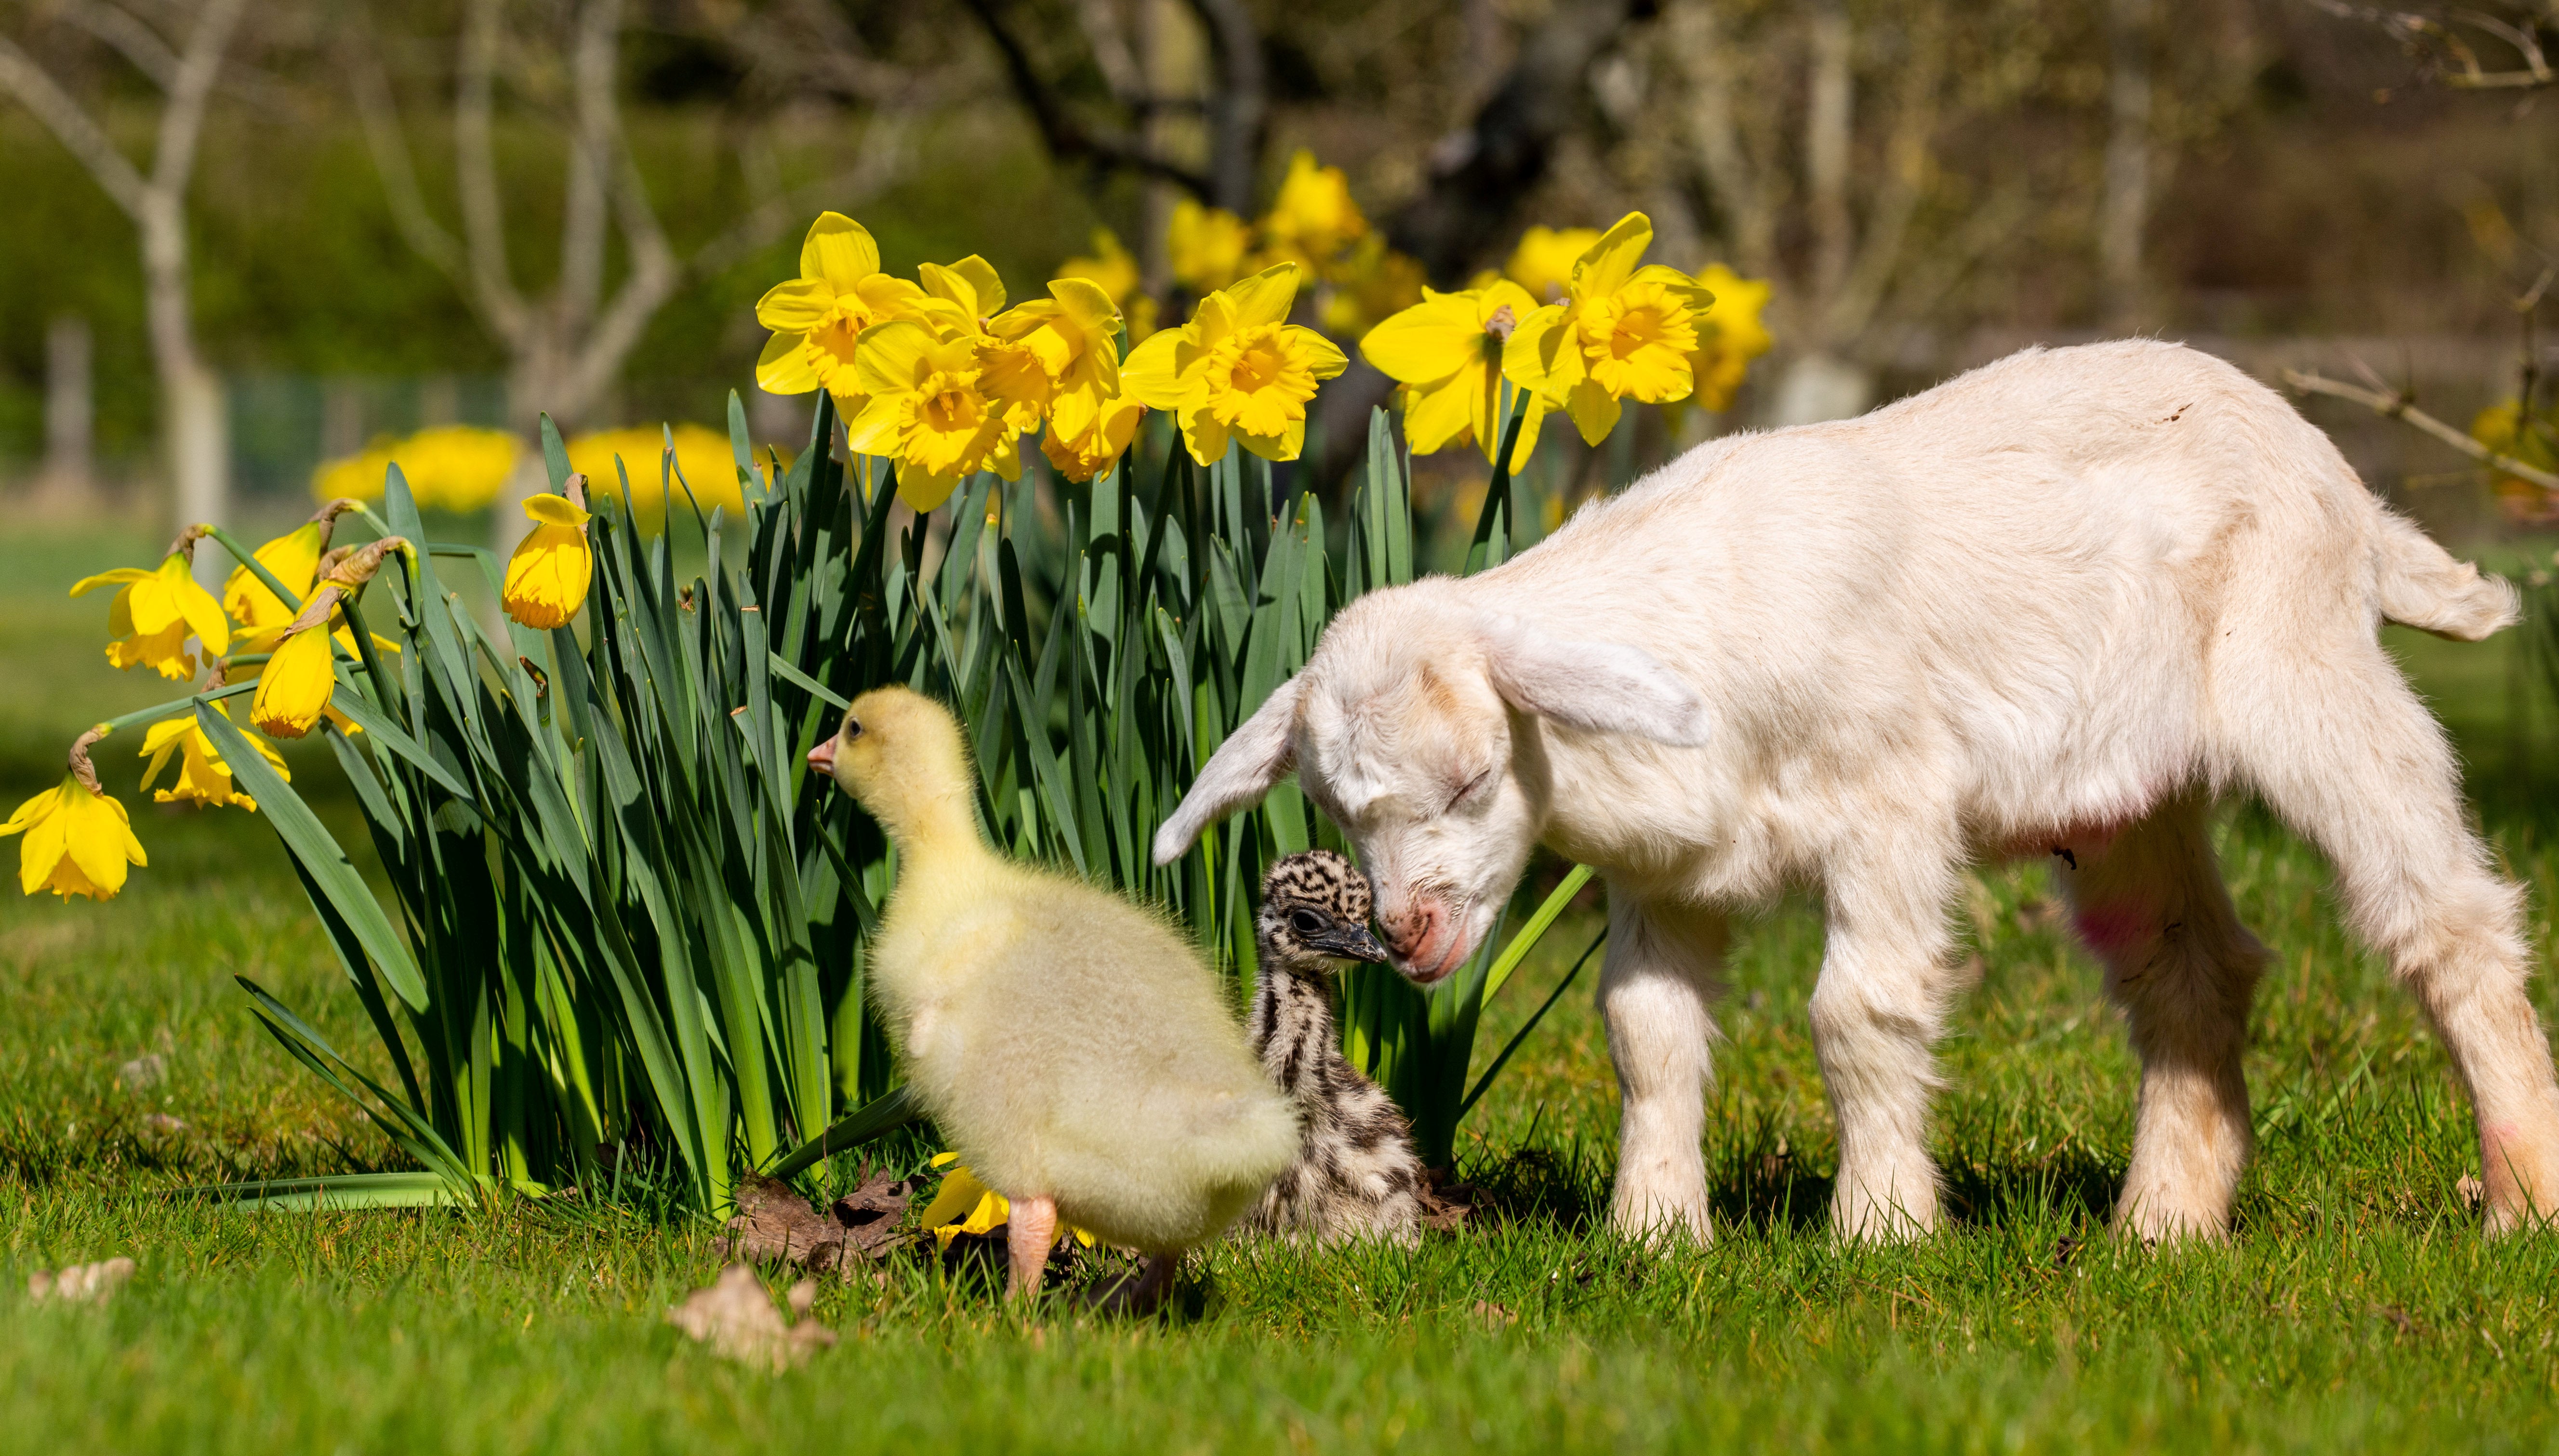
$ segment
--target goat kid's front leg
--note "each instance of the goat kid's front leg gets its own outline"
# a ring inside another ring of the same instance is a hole
[[[1646,1238],[1684,1233],[1703,1243],[1713,1236],[1702,1149],[1705,1084],[1709,1076],[1713,1001],[1721,992],[1721,969],[1728,937],[1725,918],[1704,909],[1635,899],[1610,886],[1609,933],[1598,996],[1621,1092],[1621,1144],[1610,1216],[1619,1232]]]
[[[1815,1048],[1838,1130],[1840,1166],[1833,1199],[1833,1229],[1845,1238],[1896,1239],[1929,1232],[1938,1222],[1938,1179],[1925,1145],[1929,1100],[1936,1085],[1931,1049],[1953,978],[1947,966],[1950,940],[1943,912],[1954,874],[1951,855],[1882,845],[1861,863],[1834,867],[1829,883],[1825,956],[1809,1009]]]

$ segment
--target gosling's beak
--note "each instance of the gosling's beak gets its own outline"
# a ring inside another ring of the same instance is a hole
[[[1364,926],[1343,926],[1308,944],[1339,957],[1372,963],[1390,963],[1391,957],[1386,949]]]
[[[831,777],[834,766],[835,739],[830,737],[812,748],[807,755],[807,761],[812,769]]]

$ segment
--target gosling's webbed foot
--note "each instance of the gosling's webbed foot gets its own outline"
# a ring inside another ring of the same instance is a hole
[[[1036,1297],[1041,1290],[1045,1269],[1056,1235],[1058,1214],[1053,1199],[1015,1199],[1010,1206],[1007,1235],[1010,1271],[1009,1296],[1015,1299]]]
[[[1174,1289],[1179,1260],[1178,1254],[1147,1255],[1138,1270],[1132,1273],[1125,1270],[1107,1274],[1089,1286],[1081,1297],[1086,1307],[1098,1313],[1138,1317],[1150,1316],[1164,1309]]]

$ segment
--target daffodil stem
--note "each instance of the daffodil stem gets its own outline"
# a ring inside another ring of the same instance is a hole
[[[283,584],[264,564],[259,561],[223,527],[215,525],[205,527],[207,533],[232,555],[239,564],[250,572],[287,607],[289,613],[298,614],[303,605],[302,598]]]
[[[244,693],[253,692],[257,685],[257,678],[248,680],[142,709],[106,721],[98,726],[107,734],[138,726],[150,724],[193,711],[198,704],[213,702]]]

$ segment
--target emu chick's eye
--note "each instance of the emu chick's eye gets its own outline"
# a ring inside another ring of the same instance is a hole
[[[840,739],[845,742],[851,742],[861,737],[863,732],[862,725],[856,720],[848,716],[843,721],[839,734]]]
[[[1308,909],[1298,909],[1289,914],[1289,924],[1298,935],[1312,935],[1320,933],[1324,928],[1323,918],[1317,913]]]

